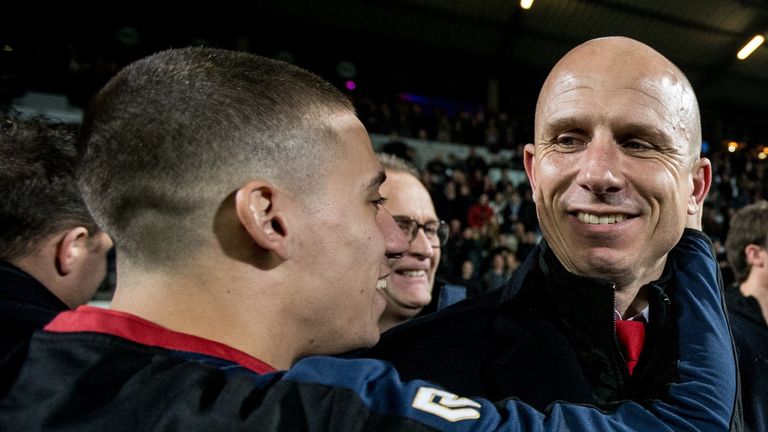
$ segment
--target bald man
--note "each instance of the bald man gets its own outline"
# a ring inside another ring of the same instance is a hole
[[[614,37],[589,41],[573,49],[556,64],[543,85],[536,108],[535,143],[525,146],[524,163],[534,194],[543,239],[512,279],[502,289],[465,302],[462,306],[394,328],[368,355],[391,360],[405,378],[417,377],[433,380],[456,392],[481,395],[493,400],[514,396],[547,413],[554,401],[569,401],[609,409],[619,400],[647,401],[667,398],[670,384],[678,381],[678,336],[676,290],[687,290],[667,258],[682,236],[707,239],[697,230],[685,230],[687,220],[698,212],[712,182],[710,162],[700,156],[700,122],[696,98],[688,80],[678,68],[652,48],[631,39]],[[730,354],[722,360],[724,373],[735,373],[734,360]]]

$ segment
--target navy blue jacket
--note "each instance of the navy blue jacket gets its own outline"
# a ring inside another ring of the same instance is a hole
[[[34,335],[26,364],[8,396],[0,401],[0,430],[107,431],[166,430],[193,431],[361,431],[496,431],[604,430],[609,431],[726,431],[732,415],[736,385],[734,357],[717,281],[716,262],[705,254],[709,244],[694,239],[678,248],[684,256],[693,256],[692,260],[682,260],[676,271],[691,288],[674,293],[680,308],[680,347],[679,382],[670,386],[668,401],[625,402],[604,411],[589,406],[554,403],[546,414],[512,398],[498,403],[459,396],[422,381],[402,382],[393,368],[382,361],[310,357],[300,361],[289,370],[270,372],[268,365],[224,345],[171,331],[128,314],[85,307],[61,314],[45,330]]]

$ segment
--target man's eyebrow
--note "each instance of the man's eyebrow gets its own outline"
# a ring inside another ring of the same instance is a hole
[[[622,124],[620,123],[613,127],[620,133],[626,133],[645,138],[653,138],[657,140],[666,135],[664,130],[657,125],[649,122],[637,121],[629,121]],[[543,131],[546,133],[560,133],[575,130],[580,130],[583,124],[590,121],[590,116],[570,116],[555,117],[543,125]]]
[[[577,116],[569,115],[570,116],[555,117],[547,121],[543,126],[543,130],[550,132],[562,132],[575,129],[579,129],[579,125],[583,123],[589,119],[584,116],[578,117]]]
[[[623,130],[631,134],[644,138],[652,138],[656,140],[659,140],[669,134],[657,125],[651,123],[639,122],[629,122],[623,126]]]
[[[385,171],[381,170],[376,176],[371,179],[366,187],[366,189],[371,190],[376,190],[383,184],[387,177]]]

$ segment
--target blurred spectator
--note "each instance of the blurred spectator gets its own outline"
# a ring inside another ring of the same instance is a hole
[[[478,228],[483,228],[492,222],[494,217],[494,210],[489,205],[487,193],[482,193],[479,197],[476,203],[472,206],[471,206],[467,215],[467,222],[470,227]]]
[[[457,276],[453,278],[453,283],[467,287],[467,297],[479,295],[483,290],[483,282],[476,274],[474,262],[468,259],[461,262],[460,270]]]
[[[733,289],[729,290],[726,297],[732,326],[732,331],[738,354],[742,388],[744,420],[749,430],[762,431],[768,430],[768,376],[765,371],[768,357],[768,202],[763,201],[741,208],[733,217],[726,244],[729,263],[735,274],[737,282]]]
[[[482,279],[483,283],[483,291],[489,291],[499,287],[505,283],[509,279],[511,272],[507,269],[505,256],[501,253],[495,253],[492,258],[490,269],[487,270]]]

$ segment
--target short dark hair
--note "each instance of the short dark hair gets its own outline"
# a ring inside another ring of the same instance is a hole
[[[744,249],[747,245],[752,244],[768,248],[768,202],[762,201],[744,207],[738,210],[731,219],[727,238],[725,243],[728,262],[738,282],[743,282],[749,275],[750,267],[746,260]]]
[[[335,115],[355,114],[351,103],[339,90],[315,75],[290,64],[245,53],[207,48],[184,48],[164,51],[132,63],[119,72],[95,97],[85,117],[80,143],[83,159],[80,175],[84,198],[99,225],[112,236],[122,255],[133,261],[148,264],[163,264],[185,257],[207,239],[214,216],[223,200],[251,179],[261,178],[305,196],[319,186],[324,165],[338,157],[335,136],[328,120]]]
[[[13,260],[33,253],[45,239],[63,230],[83,226],[92,234],[99,230],[88,211],[79,191],[75,177],[77,160],[74,144],[76,127],[52,122],[42,117],[24,120],[14,113],[0,115],[0,259]]]

